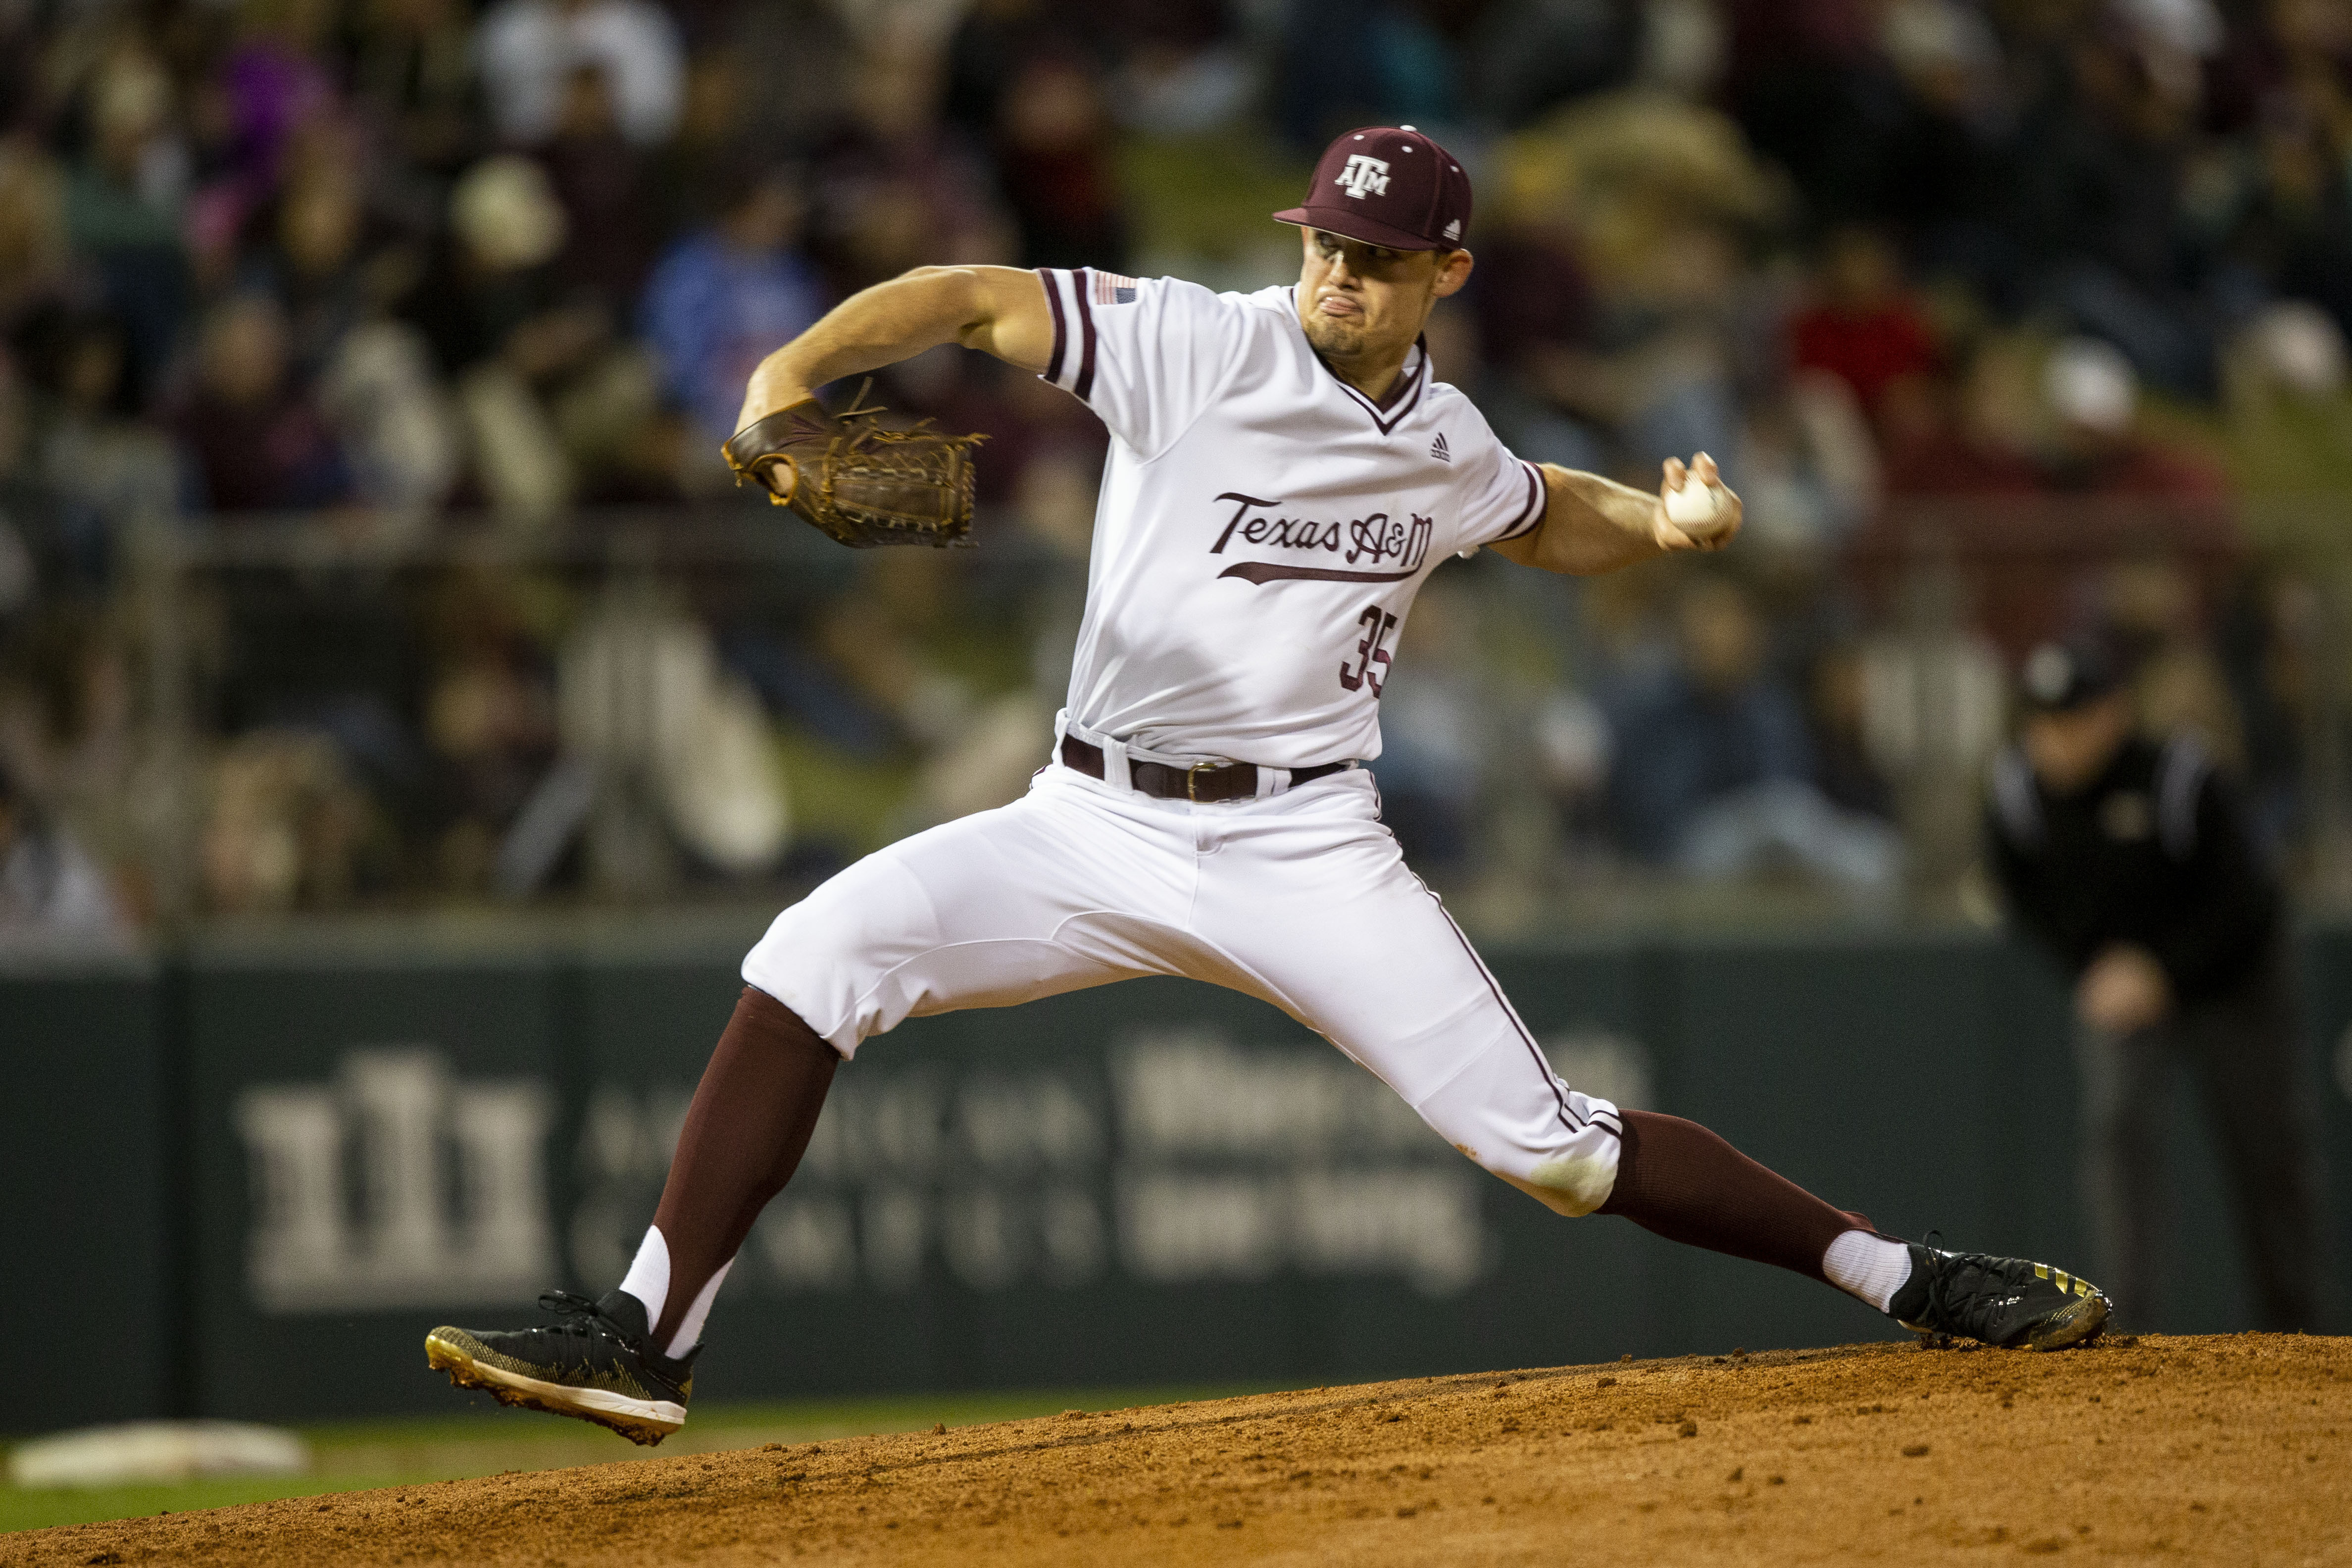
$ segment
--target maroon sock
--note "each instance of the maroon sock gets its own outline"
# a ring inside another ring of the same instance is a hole
[[[1653,1112],[1621,1110],[1624,1131],[1615,1186],[1598,1213],[1617,1215],[1670,1240],[1781,1267],[1826,1282],[1821,1265],[1831,1241],[1848,1229],[1875,1230],[1866,1217],[1836,1209],[1734,1149],[1718,1135],[1690,1121]]]
[[[755,988],[746,986],[707,1067],[688,1112],[655,1217],[669,1257],[669,1284],[652,1342],[667,1347],[692,1301],[714,1274],[735,1256],[764,1205],[787,1184],[807,1145],[841,1058],[788,1007]]]

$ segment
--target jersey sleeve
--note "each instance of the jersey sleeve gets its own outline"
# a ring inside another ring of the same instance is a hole
[[[1451,549],[1465,555],[1483,546],[1518,538],[1534,531],[1542,521],[1548,496],[1542,475],[1536,466],[1514,456],[1472,410],[1475,423],[1453,458],[1457,472],[1457,533]]]
[[[1084,268],[1039,269],[1053,316],[1053,346],[1043,378],[1071,392],[1098,414],[1111,432],[1147,459],[1173,444],[1220,393],[1241,359],[1242,310],[1236,302],[1192,283],[1172,279],[1137,279]]]

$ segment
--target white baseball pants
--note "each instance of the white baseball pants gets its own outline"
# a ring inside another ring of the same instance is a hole
[[[864,858],[780,915],[743,963],[743,980],[783,1003],[847,1058],[864,1040],[914,1016],[1013,1004],[1140,975],[1181,974],[1240,991],[1279,1007],[1379,1077],[1464,1154],[1565,1215],[1585,1215],[1606,1200],[1615,1180],[1622,1125],[1614,1105],[1574,1091],[1559,1079],[1449,914],[1409,869],[1380,817],[1372,776],[1354,768],[1260,799],[1212,805],[1158,799],[1097,781],[1056,763],[1039,772],[1023,800],[935,827]]]

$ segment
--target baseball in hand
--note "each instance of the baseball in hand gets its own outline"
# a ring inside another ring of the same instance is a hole
[[[1666,521],[1687,540],[1702,548],[1712,548],[1727,542],[1738,522],[1738,502],[1721,483],[1718,468],[1707,454],[1699,453],[1686,468],[1679,460],[1667,459],[1661,499]]]
[[[1679,527],[1695,533],[1704,532],[1717,518],[1719,510],[1713,489],[1689,479],[1683,487],[1667,492],[1665,499],[1665,509],[1668,519]]]
[[[1705,532],[1715,523],[1721,512],[1717,487],[1703,482],[1696,469],[1686,470],[1680,485],[1666,489],[1664,500],[1668,520],[1686,531],[1696,533]]]

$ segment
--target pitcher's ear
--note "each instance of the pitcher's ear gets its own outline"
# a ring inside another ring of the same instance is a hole
[[[1475,265],[1475,258],[1465,247],[1442,253],[1438,265],[1435,295],[1440,298],[1447,297],[1460,290],[1467,282]]]

